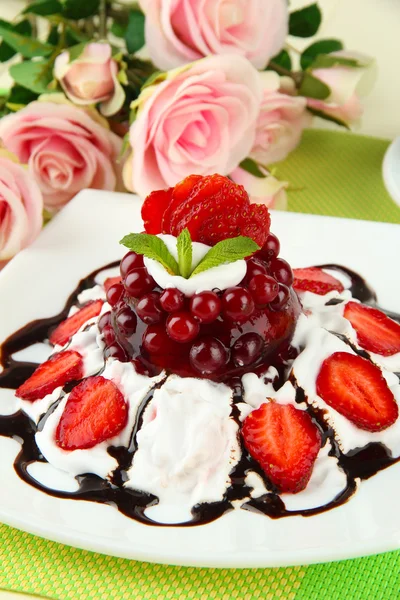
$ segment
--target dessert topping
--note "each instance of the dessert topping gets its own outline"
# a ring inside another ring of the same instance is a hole
[[[61,322],[51,334],[49,340],[54,345],[64,346],[71,338],[88,320],[97,316],[100,314],[103,304],[103,300],[96,300],[87,303],[83,308],[74,313],[65,320]]]
[[[352,302],[348,302],[345,307],[344,312],[344,317],[350,321],[357,334],[357,342],[366,350],[384,356],[391,356],[400,352],[400,325],[388,317],[378,309],[365,306],[360,303]]]

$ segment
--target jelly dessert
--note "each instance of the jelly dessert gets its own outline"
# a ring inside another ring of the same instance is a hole
[[[120,241],[128,250],[120,262],[99,269],[80,282],[59,315],[32,322],[6,340],[1,347],[0,388],[15,390],[19,411],[0,418],[0,435],[19,437],[23,444],[14,466],[21,479],[51,495],[112,504],[129,517],[151,525],[197,525],[211,521],[231,510],[251,510],[274,518],[302,514],[312,515],[344,503],[354,494],[361,482],[400,458],[400,382],[400,326],[397,315],[389,315],[377,307],[375,294],[358,274],[336,264],[293,269],[281,256],[279,239],[270,231],[270,214],[264,205],[252,204],[244,189],[223,176],[191,176],[168,190],[155,191],[143,202],[142,213],[145,232],[128,234]],[[39,344],[48,357],[41,365],[18,360],[18,351]],[[53,474],[63,473],[62,484]]]

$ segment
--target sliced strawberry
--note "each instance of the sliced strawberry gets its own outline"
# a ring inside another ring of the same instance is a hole
[[[357,334],[357,340],[360,346],[366,350],[384,356],[392,356],[400,351],[400,325],[375,308],[368,307],[362,304],[354,302],[350,302],[346,304],[344,312],[344,317],[350,321]]]
[[[83,361],[81,356],[77,351],[68,350],[54,355],[48,360],[39,366],[35,371],[16,391],[16,396],[25,400],[34,401],[42,398],[54,391],[57,387],[62,386],[71,381],[83,378]]]
[[[88,449],[118,434],[126,426],[128,414],[128,407],[121,392],[113,382],[101,376],[94,376],[86,379],[73,389],[69,396],[56,431],[56,444],[65,450]]]
[[[272,401],[262,405],[259,409],[255,410],[245,419],[242,430],[245,445],[249,452],[259,463],[273,484],[282,492],[296,493],[302,491],[306,486],[311,476],[314,464],[321,446],[321,437],[320,432],[307,413],[295,408],[291,405],[281,405]]]
[[[116,284],[120,284],[121,282],[121,276],[117,276],[115,277],[111,277],[107,278],[104,282],[104,286],[106,293],[110,287]]]
[[[49,338],[51,343],[54,345],[59,345],[64,346],[86,321],[100,314],[102,308],[103,302],[102,300],[96,300],[88,303],[83,307],[58,325],[56,329],[51,334]]]
[[[145,231],[150,234],[158,234],[162,232],[162,219],[165,211],[168,207],[172,199],[172,195],[173,187],[165,190],[160,190],[154,191],[147,196],[142,205],[141,214],[144,224]]]
[[[298,291],[309,291],[319,295],[324,295],[335,290],[341,292],[345,289],[341,282],[321,269],[316,267],[311,267],[307,268],[293,269],[294,277],[293,287]]]
[[[325,402],[360,428],[372,432],[378,432],[384,430],[395,422],[398,416],[398,405],[379,368],[364,358],[345,352],[336,352],[324,361],[317,378],[316,385],[317,393]]]
[[[162,221],[162,231],[166,233],[171,233],[171,219],[176,217],[180,212],[182,206],[190,206],[191,200],[191,195],[195,187],[206,178],[199,175],[190,175],[175,185],[172,194],[172,199],[169,205],[165,210]]]

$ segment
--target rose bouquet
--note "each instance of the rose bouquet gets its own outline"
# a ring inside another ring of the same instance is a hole
[[[344,50],[342,43],[335,39],[316,40],[301,52],[294,49],[292,37],[305,38],[316,35],[323,17],[316,3],[289,14],[287,0],[144,0],[130,4],[125,0],[32,0],[13,22],[0,21],[0,62],[6,62],[13,85],[0,96],[0,249],[0,261],[7,260],[36,237],[43,223],[83,188],[133,191],[143,198],[154,189],[171,187],[190,173],[204,175],[218,172],[247,187],[254,201],[285,209],[287,182],[281,182],[271,173],[271,165],[282,160],[300,143],[302,132],[316,115],[347,128],[362,116],[361,96],[372,61],[368,57]]]

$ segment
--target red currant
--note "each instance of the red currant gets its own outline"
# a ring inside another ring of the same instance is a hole
[[[261,258],[267,261],[269,261],[278,256],[280,251],[280,243],[278,238],[274,234],[270,233],[267,238],[262,248],[256,254],[256,256]]]
[[[150,276],[145,268],[140,268],[129,272],[125,278],[124,282],[125,288],[127,292],[130,296],[135,298],[139,298],[143,295],[149,292],[154,288],[155,284],[154,279]]]
[[[112,306],[114,306],[119,303],[122,299],[124,294],[124,288],[122,284],[118,283],[111,285],[108,289],[106,293],[107,302]]]
[[[113,328],[111,324],[107,324],[109,325],[104,326],[102,333],[103,338],[107,346],[108,345],[112,345],[115,341],[115,333]]]
[[[100,316],[100,317],[98,321],[98,327],[100,331],[101,332],[102,332],[105,326],[110,324],[111,322],[111,312],[109,311]]]
[[[232,353],[234,362],[237,367],[247,366],[255,362],[261,354],[264,348],[264,342],[261,336],[254,332],[249,332],[239,337],[234,344]]]
[[[287,304],[289,300],[290,296],[290,290],[286,285],[279,283],[279,288],[277,297],[273,301],[269,303],[269,307],[274,311],[279,311],[283,309]]]
[[[166,325],[167,332],[171,339],[180,343],[185,343],[191,341],[196,338],[199,332],[200,328],[199,322],[195,318],[195,317],[188,312],[181,311],[170,315],[167,320]]]
[[[216,320],[220,314],[221,310],[221,301],[219,296],[214,291],[203,291],[193,296],[190,300],[190,309],[192,314],[202,323],[208,324]]]
[[[112,357],[122,362],[127,362],[128,359],[123,348],[116,342],[106,348],[104,352],[106,358]]]
[[[257,306],[265,306],[270,302],[275,299],[278,294],[278,282],[273,278],[267,275],[261,274],[253,276],[249,283],[249,289]]]
[[[201,374],[211,374],[223,368],[229,362],[229,352],[219,339],[212,337],[205,337],[193,343],[190,352],[189,357],[192,367]]]
[[[224,315],[230,319],[238,322],[247,320],[250,317],[254,310],[254,301],[249,291],[242,287],[234,287],[226,290],[225,291],[222,297],[222,306]]]
[[[292,285],[294,279],[292,270],[288,262],[280,258],[276,258],[271,261],[270,266],[270,270],[271,274],[278,282],[283,284],[289,287]]]
[[[126,306],[117,313],[116,320],[118,327],[124,334],[128,335],[132,335],[136,331],[137,323],[137,318],[135,313],[130,308]]]
[[[142,321],[147,324],[152,324],[157,323],[161,321],[163,316],[163,312],[161,308],[159,299],[160,297],[158,293],[152,292],[141,297],[136,306],[136,310],[137,314]]]
[[[164,324],[156,324],[154,325],[149,325],[146,329],[143,335],[142,341],[143,347],[148,353],[153,354],[164,354],[168,352],[168,348],[171,343],[171,341],[166,332]]]
[[[176,312],[183,309],[184,305],[184,294],[180,290],[173,288],[168,288],[163,291],[160,297],[160,303],[163,310],[169,313]]]
[[[255,275],[262,274],[267,274],[267,268],[265,264],[260,260],[255,257],[253,257],[246,261],[247,263],[247,270],[246,277],[248,281],[252,279]]]
[[[120,270],[122,278],[125,278],[128,273],[138,268],[142,268],[144,265],[143,256],[139,255],[134,252],[128,252],[121,261],[120,266]]]

